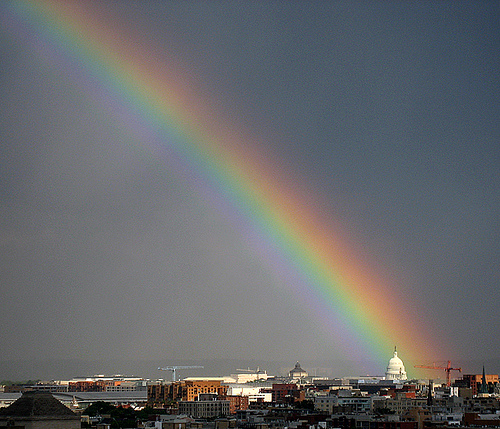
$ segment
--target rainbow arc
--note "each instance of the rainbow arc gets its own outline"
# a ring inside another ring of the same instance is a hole
[[[221,119],[223,115],[216,112],[210,100],[199,98],[193,91],[185,72],[174,57],[167,64],[142,46],[131,32],[104,12],[99,2],[66,1],[16,2],[4,4],[4,17],[12,32],[22,35],[21,40],[75,76],[75,83],[83,87],[105,104],[113,105],[126,114],[124,126],[137,133],[141,145],[153,151],[159,150],[175,159],[187,180],[192,180],[202,193],[208,193],[241,227],[242,233],[252,237],[270,265],[284,278],[291,289],[306,296],[313,314],[329,332],[337,348],[386,363],[396,343],[408,367],[419,361],[426,360],[440,349],[427,338],[429,333],[412,309],[396,306],[391,298],[391,286],[384,283],[352,250],[355,246],[347,241],[340,226],[331,221],[325,222],[304,193],[296,189],[293,176],[284,169],[269,162],[269,157],[250,135]],[[161,148],[153,147],[156,143],[148,142],[148,135],[161,136]]]

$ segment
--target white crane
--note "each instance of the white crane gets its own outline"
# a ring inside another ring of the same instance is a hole
[[[159,367],[158,370],[172,371],[172,377],[173,381],[177,381],[176,376],[176,370],[178,369],[182,369],[201,368],[205,368],[202,366],[168,366],[164,367]]]

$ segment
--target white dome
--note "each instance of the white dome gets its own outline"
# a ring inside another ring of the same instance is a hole
[[[396,347],[393,356],[389,361],[386,372],[386,380],[406,380],[407,376],[403,362],[397,355]]]

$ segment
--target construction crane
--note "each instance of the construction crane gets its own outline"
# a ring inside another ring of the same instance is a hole
[[[172,377],[173,381],[177,381],[176,376],[176,371],[179,369],[184,369],[201,368],[205,368],[202,366],[168,366],[164,367],[159,367],[158,370],[172,371]]]
[[[460,372],[463,370],[460,368],[455,368],[451,367],[451,361],[447,361],[447,366],[445,367],[433,365],[432,366],[424,365],[415,365],[415,368],[421,368],[439,370],[444,370],[446,373],[446,385],[449,387],[451,384],[451,371],[455,370]]]

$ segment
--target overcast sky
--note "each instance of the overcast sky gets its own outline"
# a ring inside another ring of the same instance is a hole
[[[178,61],[177,67],[196,77],[200,99],[211,101],[227,122],[253,136],[286,172],[321,201],[322,216],[334,219],[375,267],[398,283],[408,302],[400,303],[424,314],[453,356],[442,356],[442,360],[500,359],[500,221],[500,96],[499,92],[500,4],[496,1],[468,2],[446,1],[406,2],[190,1],[150,2],[119,1],[102,4],[102,10],[113,15],[125,33],[130,26],[147,48]],[[29,43],[21,42],[15,27],[5,26],[5,15],[0,26],[0,288],[1,359],[110,358],[166,360],[232,358],[310,362],[341,359],[312,310],[249,246],[244,235],[162,159],[147,151],[148,143],[138,141],[97,96],[87,94],[72,71],[41,57]]]

